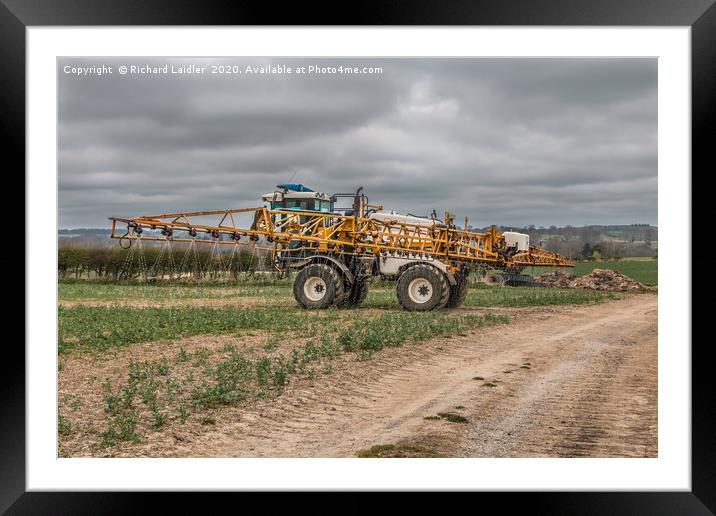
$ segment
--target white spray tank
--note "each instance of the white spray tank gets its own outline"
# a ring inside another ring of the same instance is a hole
[[[368,215],[368,218],[375,219],[385,223],[388,223],[392,221],[396,221],[400,223],[411,224],[421,226],[432,226],[435,222],[433,219],[400,214],[392,210],[379,210]]]
[[[527,234],[515,232],[504,232],[503,236],[505,240],[505,244],[509,247],[516,247],[518,251],[528,251],[530,246],[529,241],[529,235]]]

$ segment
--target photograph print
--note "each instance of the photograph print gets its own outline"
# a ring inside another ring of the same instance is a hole
[[[617,457],[658,457],[657,370],[658,228],[657,207],[657,58],[498,58],[58,57],[58,294],[57,457],[482,457]]]

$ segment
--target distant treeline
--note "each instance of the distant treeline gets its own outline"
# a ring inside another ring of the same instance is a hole
[[[569,226],[561,227],[552,226],[548,227],[537,227],[533,226],[519,227],[499,227],[497,229],[517,231],[529,234],[531,244],[540,246],[547,250],[557,252],[573,259],[589,260],[610,259],[618,259],[626,257],[657,257],[658,228],[647,224],[634,224],[632,225],[598,225],[578,227]]]
[[[135,244],[129,249],[124,249],[119,246],[93,245],[82,244],[71,241],[61,241],[58,250],[58,272],[61,278],[129,279],[142,276],[163,278],[178,277],[200,277],[217,278],[221,276],[237,276],[243,273],[252,274],[258,270],[271,270],[271,258],[269,252],[242,246],[235,249],[224,249],[233,246],[175,245],[170,248],[165,244],[154,245],[145,243],[140,247]]]

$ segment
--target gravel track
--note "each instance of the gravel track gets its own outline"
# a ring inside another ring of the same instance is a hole
[[[336,359],[333,373],[313,379],[299,379],[274,401],[261,401],[252,407],[228,408],[215,428],[196,434],[154,441],[130,453],[135,456],[346,457],[377,444],[418,445],[426,455],[461,457],[657,457],[657,295],[649,293],[594,305],[552,307],[539,310],[509,310],[513,323],[492,327],[465,336],[434,340],[418,345],[382,350],[369,362],[357,362],[351,354]],[[466,417],[467,424],[423,418],[450,411]],[[496,310],[461,310],[478,313]]]

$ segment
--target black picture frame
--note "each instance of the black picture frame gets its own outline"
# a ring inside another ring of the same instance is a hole
[[[709,168],[713,141],[711,125],[714,119],[714,93],[716,89],[716,7],[713,0],[535,0],[476,1],[472,0],[369,1],[354,5],[352,11],[343,3],[328,4],[286,3],[279,6],[269,3],[216,1],[80,0],[0,0],[0,98],[5,147],[4,160],[25,168],[25,28],[32,26],[190,25],[468,25],[637,26],[690,26],[692,31],[692,170]],[[707,347],[709,341],[705,339],[692,347],[692,490],[688,492],[485,493],[480,495],[503,506],[508,498],[510,508],[540,514],[713,514],[716,509],[716,453],[712,388],[709,381],[712,374]],[[150,499],[162,496],[163,513],[178,508],[185,513],[188,509],[186,494],[66,493],[25,493],[25,369],[18,366],[26,361],[23,351],[15,348],[4,356],[15,366],[3,368],[1,397],[3,412],[0,423],[0,510],[11,514],[44,513],[93,514],[134,512],[149,508]],[[226,494],[211,499],[225,504]],[[674,342],[669,345],[688,346],[691,342]]]

